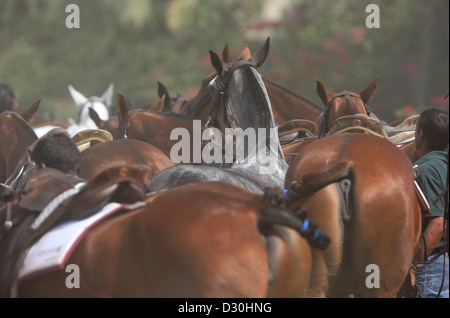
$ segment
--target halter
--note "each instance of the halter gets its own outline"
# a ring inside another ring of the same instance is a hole
[[[363,104],[366,111],[367,115],[370,115],[371,112],[369,107],[359,95],[355,93],[346,91],[344,91],[340,93],[335,95],[328,104],[327,104],[323,113],[323,117],[319,133],[319,137],[323,137],[328,129],[327,124],[327,120],[329,113],[330,110],[333,103],[336,99],[341,97],[348,96],[354,97],[360,99]]]

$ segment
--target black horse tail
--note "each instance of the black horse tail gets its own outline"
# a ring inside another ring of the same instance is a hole
[[[315,224],[311,221],[303,217],[304,214],[293,211],[283,206],[277,206],[271,205],[265,207],[260,210],[260,222],[267,223],[273,223],[291,228],[293,229],[306,239],[312,247],[322,250],[326,249],[330,243],[330,239],[328,235]]]

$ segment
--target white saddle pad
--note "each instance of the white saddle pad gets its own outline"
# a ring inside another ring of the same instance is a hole
[[[56,227],[44,235],[29,249],[24,261],[23,265],[19,273],[19,281],[22,281],[35,275],[57,269],[63,269],[72,252],[90,228],[107,217],[120,210],[129,204],[122,204],[113,202],[106,205],[97,213],[90,217],[82,220],[71,221],[62,224]]]

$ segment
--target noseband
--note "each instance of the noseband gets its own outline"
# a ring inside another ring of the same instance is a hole
[[[360,99],[364,106],[366,112],[368,116],[369,116],[371,112],[369,107],[358,94],[352,92],[344,91],[340,93],[335,95],[327,105],[323,113],[323,117],[322,122],[320,128],[319,137],[323,137],[328,129],[327,125],[327,121],[329,114],[329,112],[333,103],[336,99],[341,97],[348,96],[354,97]]]

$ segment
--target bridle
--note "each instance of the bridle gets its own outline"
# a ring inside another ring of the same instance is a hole
[[[123,120],[122,123],[119,119],[118,132],[120,138],[128,138],[127,133],[128,122],[132,115],[138,112],[145,112],[144,110],[140,109],[133,109],[128,113],[126,118],[124,122]]]
[[[327,124],[327,120],[329,115],[329,112],[334,101],[338,98],[349,96],[354,97],[360,99],[364,106],[366,112],[368,116],[370,115],[371,111],[369,107],[359,95],[355,93],[347,91],[342,91],[342,92],[335,95],[333,97],[329,103],[326,106],[324,110],[322,118],[322,122],[320,126],[319,135],[319,137],[324,137],[329,128]]]
[[[244,65],[248,65],[256,69],[256,66],[249,61],[245,59],[240,59],[235,62],[231,67],[225,70],[222,75],[217,75],[210,83],[210,90],[212,95],[212,99],[210,111],[207,117],[207,121],[204,127],[204,131],[205,130],[211,127],[219,128],[217,123],[217,119],[218,113],[220,106],[224,107],[224,101],[227,95],[226,94],[227,86],[235,70],[236,70]],[[202,149],[209,141],[204,139],[202,142]],[[238,121],[233,117],[231,119],[227,118],[224,120]],[[230,123],[231,128],[235,128],[234,127],[233,123]],[[223,161],[220,167],[223,167],[224,162]],[[223,134],[221,138],[226,138]]]
[[[219,105],[223,105],[223,102],[226,96],[226,92],[227,86],[235,70],[236,70],[244,65],[248,65],[252,67],[256,68],[251,62],[245,59],[240,59],[224,72],[221,76],[217,75],[211,82],[216,93],[212,97],[212,101],[210,111],[207,117],[207,122],[204,127],[204,129],[211,127],[217,127],[217,117]]]

